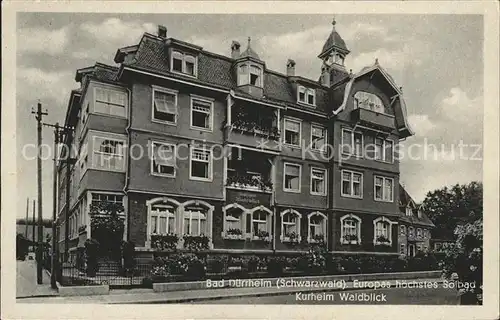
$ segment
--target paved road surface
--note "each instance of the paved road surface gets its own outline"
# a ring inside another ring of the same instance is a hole
[[[37,284],[37,279],[36,262],[32,260],[28,260],[24,261],[16,261],[16,298],[25,297],[41,296],[54,295],[58,295],[56,290],[51,289],[50,284],[50,277],[44,269],[42,272],[42,284],[40,285]]]

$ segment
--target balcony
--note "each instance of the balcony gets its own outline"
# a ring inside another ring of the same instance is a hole
[[[357,108],[351,112],[351,120],[359,123],[365,125],[379,129],[387,131],[387,130],[391,130],[395,128],[395,120],[394,116],[362,108]]]
[[[271,176],[271,158],[268,154],[237,148],[233,148],[228,162],[226,186],[235,189],[262,192],[271,192],[273,187],[270,180]]]
[[[246,105],[236,104],[231,109],[231,124],[225,128],[225,139],[229,142],[248,146],[261,149],[277,150],[280,134],[278,126],[277,111],[270,107],[265,107],[257,105]]]
[[[263,179],[262,174],[254,172],[238,172],[229,169],[227,179],[227,186],[234,187],[238,189],[253,191],[257,191],[272,192],[272,183],[268,180]]]

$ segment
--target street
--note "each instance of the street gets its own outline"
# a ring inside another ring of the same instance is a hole
[[[42,272],[42,284],[40,285],[37,284],[37,273],[36,262],[33,260],[28,260],[22,261],[16,260],[16,297],[19,298],[23,297],[44,296],[50,296],[57,295],[57,291],[52,289],[50,285],[50,277],[44,269]]]
[[[231,298],[219,300],[214,300],[191,302],[195,304],[319,304],[323,305],[340,304],[369,304],[374,305],[378,304],[393,305],[406,305],[410,304],[425,305],[455,305],[458,303],[456,290],[450,289],[445,289],[441,286],[436,289],[408,289],[398,288],[371,290],[351,290],[321,293],[315,293],[315,296],[308,296],[306,291],[301,295],[291,294],[275,296],[248,297],[240,298]],[[379,297],[386,295],[386,301],[369,301],[365,302],[361,301],[343,301],[342,298],[347,299],[352,296],[351,293],[357,295],[365,293],[365,297],[375,293]],[[320,302],[319,299],[325,299]]]

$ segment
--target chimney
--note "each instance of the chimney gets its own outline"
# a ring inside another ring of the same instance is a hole
[[[286,65],[287,69],[287,76],[295,76],[295,64],[296,64],[294,60],[290,59],[289,58]]]
[[[231,48],[231,56],[233,59],[237,59],[240,55],[240,43],[237,41],[232,41]]]
[[[167,29],[166,27],[162,25],[158,25],[158,29],[157,33],[158,37],[163,38],[161,39],[166,39],[167,37]]]

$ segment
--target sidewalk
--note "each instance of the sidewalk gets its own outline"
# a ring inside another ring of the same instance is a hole
[[[171,303],[182,303],[194,301],[213,300],[232,298],[270,296],[293,294],[297,292],[316,292],[357,290],[361,288],[354,288],[353,282],[347,282],[346,289],[336,288],[309,288],[305,287],[299,288],[279,288],[274,287],[246,288],[232,288],[210,289],[182,291],[162,292],[153,292],[152,289],[135,289],[120,291],[122,290],[112,290],[109,295],[93,296],[60,297],[46,298],[30,298],[18,300],[18,302],[25,303],[88,303],[111,304],[127,304],[132,303],[145,304],[160,303],[164,304]],[[441,283],[443,279],[416,279],[413,281],[426,282],[436,282]],[[391,286],[395,286],[397,280],[385,280],[390,282]]]
[[[58,294],[57,290],[52,289],[50,285],[50,278],[46,271],[42,269],[42,284],[40,285],[37,284],[37,268],[35,260],[27,260],[25,261],[16,261],[16,298],[20,298],[42,296],[46,297],[49,296],[57,296]]]

